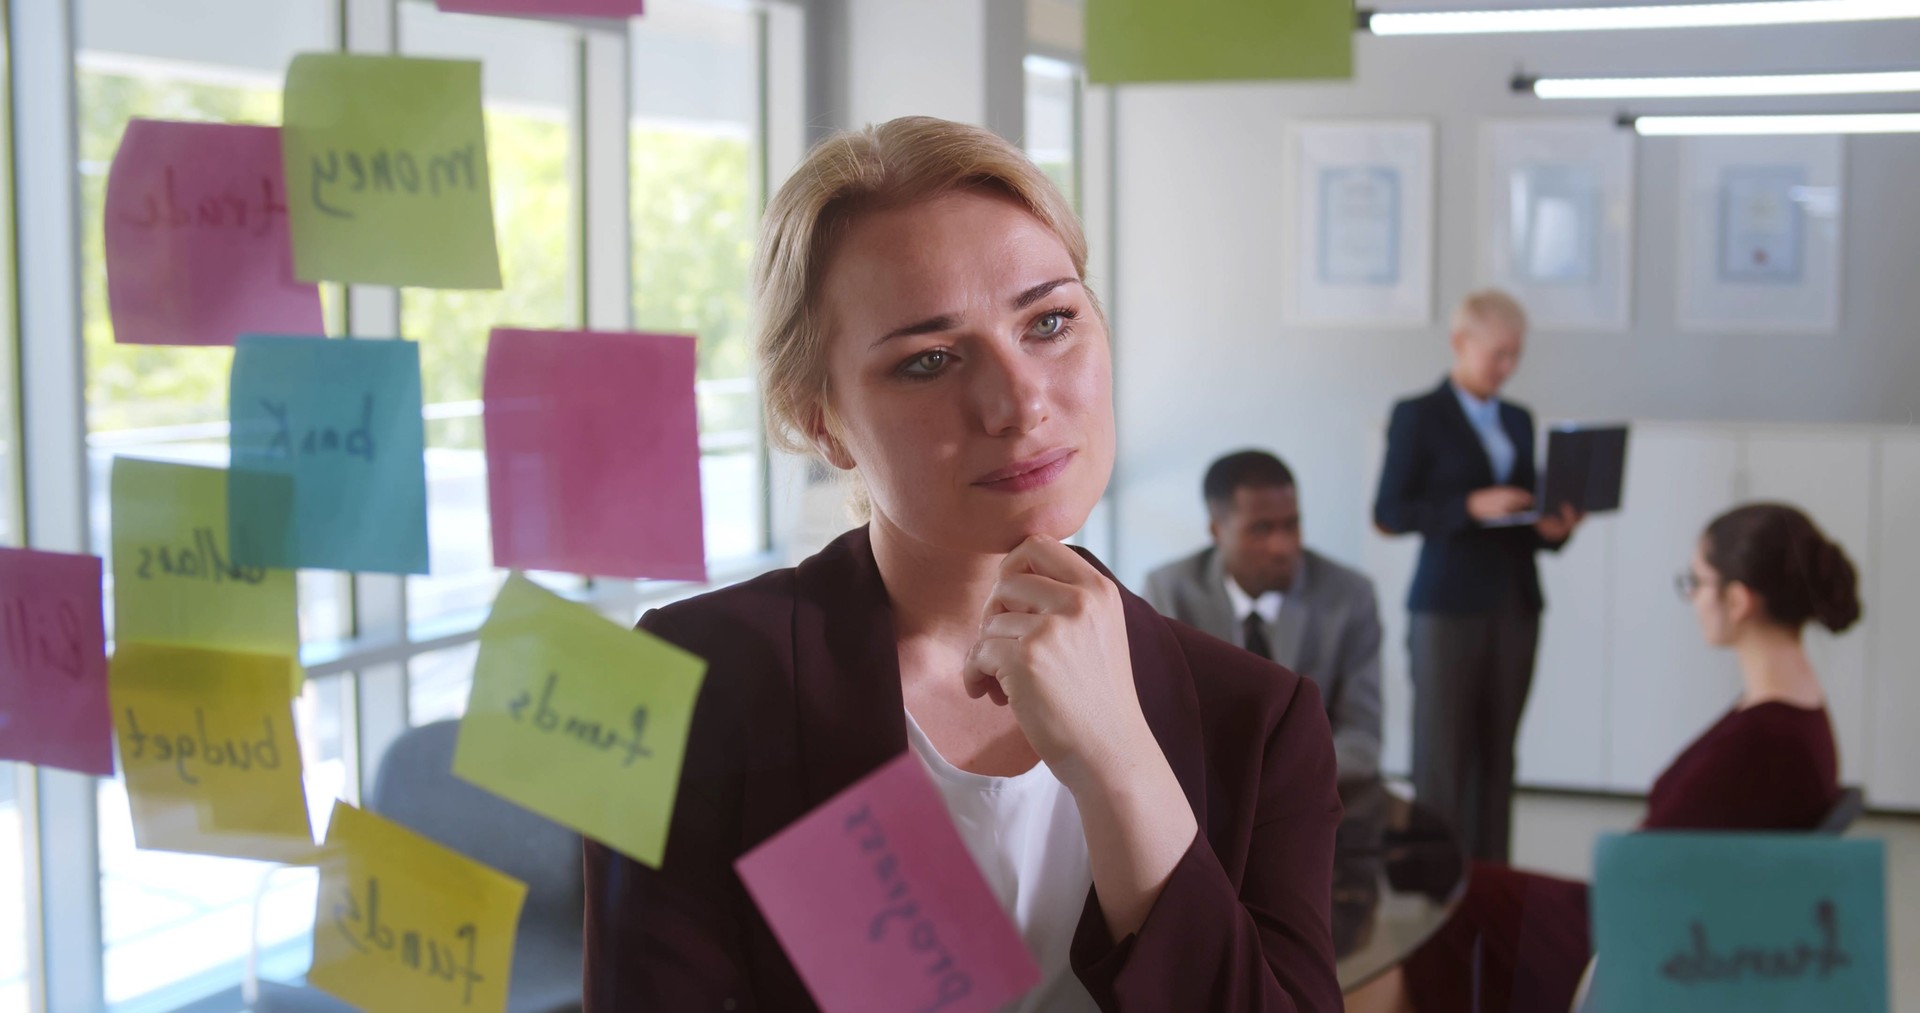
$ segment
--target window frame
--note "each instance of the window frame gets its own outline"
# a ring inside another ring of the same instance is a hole
[[[11,130],[0,137],[16,212],[0,242],[37,252],[31,261],[10,257],[14,320],[0,322],[0,343],[17,338],[19,370],[0,379],[14,385],[12,412],[0,412],[0,429],[11,425],[20,437],[0,479],[0,496],[12,499],[24,545],[60,551],[89,552],[87,436],[82,335],[77,1],[0,4],[0,32],[9,96],[34,95],[33,103],[12,102]],[[27,902],[27,965],[31,1009],[91,1013],[106,1009],[96,778],[18,764]],[[627,329],[632,316],[629,192],[629,47],[625,25],[580,24],[573,96],[575,219],[580,246],[578,284],[581,323],[588,328]],[[344,581],[352,629],[344,638],[303,642],[300,655],[311,680],[340,680],[349,796],[359,798],[386,746],[409,727],[409,664],[415,657],[475,642],[485,610],[410,624],[403,576],[353,574]],[[771,177],[798,161],[806,130],[796,102],[804,72],[804,33],[799,5],[773,0],[746,8],[754,18],[759,116],[757,199],[764,204]],[[571,596],[620,621],[631,621],[644,609],[747,577],[780,564],[784,539],[773,509],[761,510],[763,553],[711,573],[708,585],[596,580]],[[398,52],[399,0],[332,0],[341,51],[376,54]],[[399,290],[380,286],[347,286],[344,295],[346,334],[399,334]],[[181,1008],[231,1007],[237,988]],[[763,441],[757,449],[763,479],[775,469]],[[738,10],[730,0],[694,0]],[[762,500],[773,500],[772,483],[763,481]]]

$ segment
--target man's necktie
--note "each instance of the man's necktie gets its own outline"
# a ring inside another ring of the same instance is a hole
[[[1249,651],[1272,661],[1272,652],[1264,630],[1263,620],[1258,612],[1249,612],[1243,622],[1243,639],[1245,648]]]

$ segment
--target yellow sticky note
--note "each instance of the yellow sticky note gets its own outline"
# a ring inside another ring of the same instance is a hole
[[[336,801],[321,863],[309,983],[371,1013],[416,1013],[424,1010],[503,1011],[506,1007],[515,931],[527,888],[523,883],[376,815]]]
[[[287,72],[281,135],[296,276],[301,279],[459,289],[501,288],[492,210],[479,62],[352,54],[310,53],[296,56]]]
[[[507,580],[479,637],[480,644],[471,693],[455,751],[453,771],[462,778],[654,867],[661,863],[694,705],[706,668],[703,660],[648,634],[611,623],[586,606],[564,600],[516,573]]]
[[[287,862],[311,861],[313,853],[300,750],[294,729],[287,657],[121,641],[110,664],[110,695],[120,759],[130,802],[136,844],[139,848]]]
[[[167,644],[280,656],[293,672],[297,687],[299,640],[295,572],[234,564],[233,538],[247,538],[245,528],[229,533],[227,473],[221,469],[116,457],[111,474],[111,548],[114,583],[114,637],[116,641]]]

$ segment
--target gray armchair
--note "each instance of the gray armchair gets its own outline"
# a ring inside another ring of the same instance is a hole
[[[528,889],[516,936],[508,1005],[509,1013],[575,1013],[582,1008],[583,916],[582,841],[578,834],[467,783],[450,772],[459,722],[450,720],[409,729],[388,748],[367,801],[367,809],[526,883]],[[258,1013],[338,1013],[352,1008],[315,989],[262,982],[253,1009]]]

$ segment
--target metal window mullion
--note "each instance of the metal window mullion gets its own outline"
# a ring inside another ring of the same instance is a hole
[[[384,751],[409,726],[407,663],[401,660],[372,665],[354,672],[351,684],[352,747],[348,755],[349,791],[356,787],[364,800]],[[407,633],[406,588],[404,576],[357,573],[353,579],[353,633],[357,638],[404,639]],[[397,0],[345,0],[343,15],[344,42],[347,52],[389,55],[398,51]],[[402,335],[399,289],[383,286],[354,285],[347,288],[347,334],[351,336],[392,337]]]
[[[34,253],[16,262],[26,543],[45,550],[86,551],[88,494],[81,303],[80,220],[75,62],[76,24],[73,0],[43,0],[13,6],[10,96],[13,102],[15,223],[21,247]],[[94,778],[41,767],[27,776],[21,807],[28,895],[30,992],[35,1009],[91,1013],[104,1007],[104,967],[101,923],[96,788]]]

